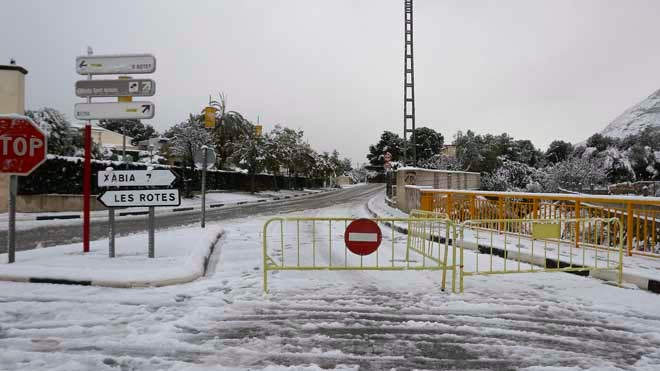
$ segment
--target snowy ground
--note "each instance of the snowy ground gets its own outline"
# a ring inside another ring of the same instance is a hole
[[[215,249],[207,277],[188,284],[158,288],[123,289],[0,282],[0,370],[137,370],[310,369],[327,368],[350,369],[494,369],[498,370],[613,369],[660,370],[660,296],[640,290],[615,288],[598,280],[561,273],[521,274],[470,278],[464,295],[441,292],[439,272],[316,271],[310,272],[279,271],[269,274],[270,295],[262,295],[260,230],[266,218],[249,218],[222,222],[226,234]],[[305,216],[368,216],[363,201],[304,212]]]
[[[81,243],[17,252],[15,264],[7,264],[7,254],[0,254],[0,279],[13,280],[22,280],[34,278],[53,280],[88,281],[96,285],[119,287],[161,285],[191,281],[203,274],[205,261],[214,243],[221,234],[221,228],[217,225],[204,229],[194,227],[160,231],[155,235],[154,250],[154,258],[148,258],[148,237],[145,233],[115,238],[115,257],[111,259],[108,255],[109,248],[107,239],[91,241],[89,253],[83,253]]]

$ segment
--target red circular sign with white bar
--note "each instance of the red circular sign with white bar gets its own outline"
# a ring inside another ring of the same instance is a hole
[[[377,250],[382,240],[382,233],[377,223],[369,219],[358,219],[351,222],[346,229],[344,236],[345,243],[348,249],[355,254],[363,256],[368,255]]]

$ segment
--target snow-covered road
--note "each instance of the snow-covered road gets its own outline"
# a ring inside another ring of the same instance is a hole
[[[617,288],[598,280],[560,273],[473,277],[466,279],[466,294],[452,294],[439,291],[439,272],[282,272],[270,274],[270,296],[262,296],[260,229],[267,217],[253,217],[222,222],[226,232],[211,260],[208,277],[186,285],[144,289],[120,289],[39,284],[0,283],[0,370],[194,370],[283,368],[300,369],[332,368],[361,369],[551,369],[562,368],[660,370],[660,296],[643,291]],[[364,197],[353,202],[301,213],[307,216],[367,216]]]

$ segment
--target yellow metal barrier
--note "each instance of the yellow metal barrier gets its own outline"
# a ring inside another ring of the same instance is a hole
[[[559,271],[570,272],[588,272],[606,270],[616,272],[618,284],[621,285],[623,272],[623,228],[619,218],[583,218],[581,219],[503,219],[467,220],[460,225],[459,258],[459,286],[462,293],[464,276],[491,274],[545,272]],[[581,241],[578,249],[576,241]],[[580,235],[575,235],[575,231],[579,231]]]
[[[346,246],[344,236],[346,228],[355,218],[296,217],[288,218],[272,218],[263,225],[263,282],[264,292],[268,293],[268,271],[362,270],[394,271],[415,270],[442,271],[442,291],[446,286],[446,274],[448,269],[452,271],[452,291],[456,292],[456,251],[454,242],[457,236],[456,226],[453,222],[434,213],[418,212],[419,217],[403,218],[369,218],[381,227],[382,235],[381,245],[374,253],[364,256],[354,254]],[[406,226],[409,233],[405,236],[395,233],[394,224]],[[452,263],[447,262],[451,249]],[[382,228],[386,226],[393,228]]]
[[[500,192],[432,189],[420,191],[420,206],[423,210],[446,213],[450,219],[458,223],[468,220],[505,220],[526,219],[549,220],[557,219],[562,220],[589,218],[618,218],[623,231],[617,238],[622,238],[628,255],[641,255],[660,258],[660,198],[656,197],[605,196],[589,195]],[[581,238],[580,224],[574,224],[574,230],[561,234],[568,239],[580,246],[583,242]],[[502,222],[498,222],[498,230],[505,231]]]

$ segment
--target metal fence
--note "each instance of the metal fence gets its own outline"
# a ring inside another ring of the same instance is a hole
[[[585,218],[581,219],[545,219],[541,220],[523,219],[503,219],[467,220],[460,225],[459,257],[460,291],[463,292],[463,280],[465,276],[491,274],[544,272],[556,271],[589,273],[594,271],[605,270],[616,271],[618,284],[622,284],[623,254],[623,229],[619,218]],[[578,248],[574,240],[579,237],[582,242]],[[580,236],[574,234],[576,230],[580,230]]]
[[[435,190],[420,190],[420,208],[424,210],[445,213],[456,223],[468,220],[496,219],[501,220],[521,219],[540,220],[563,220],[589,218],[617,218],[620,222],[627,255],[643,255],[653,257],[660,257],[660,197],[601,196],[558,194],[544,194],[448,190]],[[562,235],[578,245],[582,244],[579,222],[572,232]],[[497,229],[507,232],[500,223]]]
[[[364,256],[355,254],[347,248],[344,237],[346,229],[355,218],[298,217],[286,218],[279,217],[268,220],[263,227],[263,252],[263,282],[264,292],[268,293],[268,273],[272,271],[343,271],[347,270],[366,271],[389,271],[422,270],[441,272],[441,289],[445,290],[447,270],[452,270],[452,291],[456,291],[456,265],[447,263],[449,253],[453,254],[451,261],[455,263],[455,246],[451,243],[457,239],[456,225],[451,220],[439,218],[435,213],[419,213],[427,217],[395,218],[374,218],[368,219],[380,225],[382,232],[382,241],[379,247],[374,253]],[[407,235],[396,233],[394,228],[381,228],[387,226],[391,227],[395,225],[406,225],[409,232]]]

